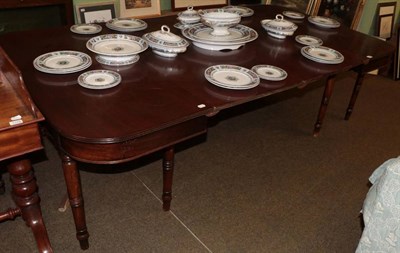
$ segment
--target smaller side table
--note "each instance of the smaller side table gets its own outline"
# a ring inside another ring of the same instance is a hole
[[[0,125],[0,162],[6,166],[9,173],[12,186],[12,196],[17,208],[10,208],[4,212],[0,212],[0,221],[12,219],[19,215],[21,215],[28,227],[32,229],[39,251],[49,253],[53,252],[43,220],[40,205],[40,200],[37,190],[37,184],[32,169],[30,161],[26,156],[29,153],[39,150],[43,148],[40,136],[38,123],[44,119],[31,100],[29,95],[25,88],[22,78],[19,71],[0,47],[0,50]]]

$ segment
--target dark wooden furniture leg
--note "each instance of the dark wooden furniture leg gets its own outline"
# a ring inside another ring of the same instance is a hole
[[[322,125],[323,120],[325,116],[329,101],[330,97],[331,97],[334,85],[335,75],[328,77],[326,83],[324,92],[319,111],[317,120],[314,127],[313,136],[316,137],[318,136]]]
[[[32,229],[35,238],[38,246],[39,252],[48,253],[53,252],[43,220],[40,205],[40,199],[37,193],[37,186],[34,174],[31,168],[31,164],[29,160],[25,159],[23,160],[16,160],[10,163],[7,167],[10,174],[10,178],[12,185],[12,195],[13,199],[20,211],[21,215],[28,227]]]
[[[76,230],[76,236],[79,241],[81,249],[85,250],[89,248],[89,241],[88,243],[89,234],[86,225],[85,213],[84,208],[84,202],[82,194],[81,184],[79,171],[77,167],[76,161],[66,155],[62,155],[62,165],[64,173],[64,176],[67,188],[69,199],[70,204],[74,219]]]
[[[349,104],[347,108],[345,116],[345,120],[349,120],[350,117],[353,111],[354,106],[360,90],[366,73],[361,71],[358,74],[356,81],[351,97]]]
[[[5,185],[4,181],[2,177],[1,170],[0,172],[0,195],[4,194],[5,192]]]
[[[163,192],[162,196],[163,204],[163,210],[165,211],[169,211],[172,198],[172,182],[173,178],[174,162],[174,147],[170,147],[165,151],[163,159]]]

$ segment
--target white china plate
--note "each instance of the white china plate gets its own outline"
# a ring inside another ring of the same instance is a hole
[[[144,51],[148,48],[148,43],[141,38],[136,36],[124,34],[106,34],[104,35],[96,36],[87,41],[86,46],[89,50],[93,52],[101,55],[112,56],[129,56],[133,55],[138,54]]]
[[[106,89],[117,86],[121,81],[121,75],[116,72],[108,70],[93,70],[81,74],[78,78],[78,84],[82,86],[83,87],[90,89]]]
[[[318,26],[325,28],[336,28],[340,27],[340,22],[339,22],[336,20],[328,17],[318,16],[309,16],[308,19],[309,22]]]
[[[79,24],[73,25],[70,27],[70,31],[79,34],[95,34],[100,32],[101,30],[102,32],[102,28],[100,25],[91,23],[89,24]]]
[[[140,19],[130,18],[114,18],[105,23],[107,28],[114,30],[124,32],[130,32],[143,30],[147,28],[147,23],[144,21]]]
[[[137,62],[140,58],[140,56],[138,55],[126,56],[122,57],[108,56],[97,55],[95,58],[97,62],[98,62],[101,64],[111,66],[123,66],[132,64]]]
[[[37,57],[33,62],[34,67],[39,71],[52,74],[66,74],[78,72],[87,68],[93,63],[90,56],[84,53],[76,51],[55,51],[53,52],[46,53]]]
[[[253,15],[254,13],[255,12],[251,9],[247,7],[243,6],[238,6],[228,5],[230,6],[226,6],[222,8],[225,9],[231,10],[236,12],[242,17],[248,17]]]
[[[224,36],[215,36],[211,35],[212,28],[207,26],[203,24],[198,24],[191,27],[185,28],[182,32],[183,36],[192,41],[195,46],[205,49],[212,50],[220,50],[229,49],[233,50],[239,48],[245,44],[257,39],[258,33],[253,29],[243,25],[237,25],[228,29],[231,34]]]
[[[327,47],[321,46],[306,46],[301,49],[301,54],[305,57],[316,62],[327,64],[338,64],[344,61],[344,56],[339,52],[333,49]]]
[[[229,89],[237,90],[241,90],[250,89],[255,87],[259,84],[260,80],[258,75],[249,69],[234,65],[215,65],[206,69],[204,73],[206,79],[211,83],[219,87]]]
[[[281,13],[285,16],[289,18],[296,19],[304,19],[305,17],[305,15],[301,13],[292,11],[284,11]]]
[[[258,74],[261,79],[263,79],[271,81],[280,81],[286,79],[288,75],[286,71],[278,67],[270,65],[255,65],[257,66],[253,66],[251,70]]]
[[[295,38],[295,40],[299,43],[303,45],[307,45],[307,46],[311,45],[318,46],[323,44],[323,41],[320,39],[316,37],[308,35],[297,35]]]

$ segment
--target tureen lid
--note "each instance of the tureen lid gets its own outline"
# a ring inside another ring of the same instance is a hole
[[[184,18],[190,18],[199,17],[199,15],[197,11],[193,9],[193,6],[190,6],[186,8],[188,9],[179,13],[178,14],[179,17]]]
[[[284,19],[283,15],[279,14],[277,14],[275,19],[271,20],[270,21],[265,23],[264,25],[273,29],[280,30],[284,30],[286,31],[291,30],[295,30],[299,27],[297,25],[292,22],[288,21]]]
[[[153,47],[164,48],[176,48],[187,47],[189,44],[189,42],[181,37],[170,32],[170,28],[166,25],[162,25],[160,30],[149,33],[147,33],[143,36]]]

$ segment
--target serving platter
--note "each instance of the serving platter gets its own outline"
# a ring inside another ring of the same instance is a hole
[[[233,50],[238,48],[249,42],[253,41],[258,38],[258,33],[253,29],[243,25],[237,25],[228,29],[230,35],[219,36],[215,36],[211,34],[213,29],[203,24],[198,24],[191,27],[185,28],[182,32],[183,36],[192,41],[195,46],[205,49],[212,50],[220,50],[229,49]]]
[[[301,49],[301,54],[308,59],[312,60],[319,63],[330,64],[338,64],[344,61],[344,56],[339,52],[331,48],[326,47],[322,46],[306,46]]]
[[[90,56],[82,52],[65,50],[63,51],[56,51],[43,54],[37,57],[33,62],[34,67],[39,71],[46,73],[55,74],[66,74],[78,72],[87,68],[92,65],[92,61]]]
[[[318,16],[309,16],[308,19],[309,22],[316,25],[320,27],[327,28],[336,28],[340,27],[340,22],[334,19],[328,17]]]
[[[257,66],[253,66],[251,70],[258,74],[261,79],[263,79],[271,81],[280,81],[286,79],[288,75],[286,71],[281,68],[275,66],[269,65],[255,65]]]
[[[95,34],[100,32],[101,30],[102,32],[102,26],[101,26],[97,24],[89,23],[91,24],[79,24],[73,25],[70,27],[70,31],[77,34]]]
[[[229,89],[237,90],[241,90],[250,89],[255,87],[260,84],[260,79],[258,75],[252,71],[246,68],[234,65],[222,64],[224,65],[215,65],[210,67],[205,70],[204,75],[207,80],[211,83],[219,87]]]
[[[295,38],[296,42],[297,42],[303,45],[312,45],[316,46],[324,44],[323,43],[323,41],[319,38],[313,36],[307,35],[297,35]]]
[[[222,8],[225,9],[232,10],[236,12],[242,17],[249,17],[253,15],[255,11],[250,8],[243,6],[237,6],[229,5]]]
[[[120,83],[121,81],[121,75],[116,72],[108,70],[93,70],[81,74],[78,78],[78,84],[83,87],[90,89],[106,89],[114,87]]]
[[[131,32],[138,31],[146,29],[148,25],[147,24],[146,22],[140,19],[132,18],[115,18],[106,22],[106,26],[110,29],[122,32]]]
[[[89,50],[93,52],[101,55],[112,56],[129,56],[133,55],[138,54],[144,51],[148,48],[148,43],[141,38],[136,36],[124,34],[106,34],[104,35],[96,36],[87,41],[86,46]]]

